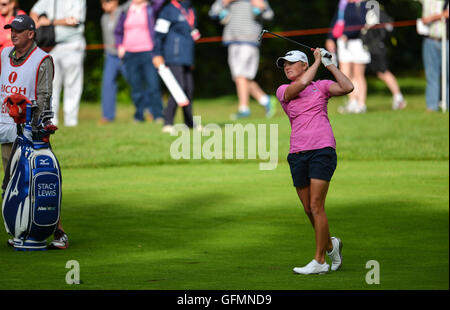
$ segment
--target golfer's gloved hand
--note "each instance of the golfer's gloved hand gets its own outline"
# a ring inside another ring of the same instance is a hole
[[[337,66],[337,62],[336,60],[335,55],[334,55],[323,48],[321,48],[321,53],[322,57],[321,59],[324,66],[326,67],[333,64],[333,65]],[[327,54],[333,55],[332,56],[331,58],[323,57]]]

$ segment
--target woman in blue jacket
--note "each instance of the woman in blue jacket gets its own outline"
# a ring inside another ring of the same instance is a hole
[[[190,128],[194,128],[192,110],[192,103],[194,87],[193,75],[194,55],[194,49],[195,41],[201,36],[196,28],[196,15],[190,0],[173,0],[160,11],[155,27],[155,42],[153,64],[157,68],[164,63],[170,69],[189,100],[189,104],[183,107],[184,120],[186,125]],[[177,104],[172,95],[169,99],[164,115],[165,117],[163,131],[170,133],[173,129],[174,116],[177,108]]]

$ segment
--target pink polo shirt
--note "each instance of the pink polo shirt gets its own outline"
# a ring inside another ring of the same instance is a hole
[[[329,86],[335,82],[329,80],[320,80],[311,82],[297,97],[288,102],[284,102],[284,94],[289,84],[281,85],[277,90],[276,95],[289,119],[291,125],[290,148],[289,153],[294,153],[302,151],[313,150],[329,147],[336,148],[336,143],[330,122],[328,118],[327,108],[328,100],[331,96],[329,92]]]
[[[149,32],[147,11],[145,6],[137,6],[132,3],[129,9],[127,15],[124,25],[124,37],[122,46],[124,47],[127,52],[138,52],[153,51],[153,42],[151,36]]]

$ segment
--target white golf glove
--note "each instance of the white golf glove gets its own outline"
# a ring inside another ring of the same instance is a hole
[[[333,64],[334,65],[337,67],[337,65],[336,56],[333,54],[329,52],[323,48],[321,48],[321,53],[322,57],[321,60],[324,66],[326,67]],[[333,57],[329,58],[323,57],[327,54],[333,55],[331,56]]]

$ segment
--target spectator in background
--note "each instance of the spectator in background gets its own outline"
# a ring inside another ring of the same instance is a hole
[[[441,20],[444,16],[447,21],[446,30],[447,28],[447,49],[446,61],[448,66],[449,55],[448,28],[449,9],[448,0],[445,1],[441,0],[419,0],[422,4],[422,22],[426,27],[424,32],[420,31],[418,33],[424,35],[422,50],[423,54],[423,61],[425,69],[425,73],[427,82],[426,91],[426,99],[427,111],[432,112],[439,110],[439,104],[441,100],[442,45],[442,42],[444,25],[443,25]],[[448,110],[449,104],[449,72],[447,66],[447,91],[446,105]]]
[[[100,0],[104,13],[101,18],[101,23],[105,55],[102,82],[102,91],[101,95],[102,115],[101,124],[109,123],[115,120],[116,107],[117,83],[117,79],[120,73],[125,77],[125,72],[120,59],[118,56],[118,52],[115,43],[114,33],[120,13],[118,0]]]
[[[12,46],[11,35],[11,31],[8,29],[5,30],[3,27],[8,24],[10,24],[16,15],[25,15],[26,13],[18,8],[16,0],[0,0],[0,53],[3,48],[8,46]]]
[[[118,54],[124,63],[127,80],[131,87],[131,94],[136,110],[134,117],[135,122],[145,122],[144,113],[147,108],[153,116],[154,122],[163,123],[162,103],[159,78],[155,68],[152,62],[154,45],[154,28],[156,16],[164,3],[164,0],[155,0],[151,1],[141,0],[131,0],[123,5],[115,32],[116,44],[118,48]]]
[[[365,19],[367,12],[365,1],[357,0],[340,0],[338,9],[332,21],[331,26],[332,32],[330,32],[326,41],[326,49],[333,53],[337,53],[340,69],[344,74],[350,78],[355,88],[353,92],[348,95],[349,99],[345,106],[338,107],[339,113],[365,113],[367,109],[366,105],[367,89],[367,84],[365,76],[365,70],[366,66],[371,60],[370,53],[365,49],[361,37],[361,29],[366,23]]]
[[[223,38],[224,45],[228,47],[228,61],[232,77],[236,85],[237,94],[239,102],[238,111],[236,114],[232,115],[232,119],[250,117],[249,98],[251,94],[266,110],[266,117],[271,118],[275,113],[276,103],[276,99],[266,94],[254,80],[258,70],[259,60],[259,44],[258,37],[262,30],[262,22],[273,19],[274,14],[267,0],[216,0],[210,9],[209,14],[212,18],[217,19],[224,25]]]
[[[52,108],[55,114],[53,122],[56,126],[59,122],[58,115],[61,91],[64,90],[63,106],[64,116],[64,125],[70,127],[77,126],[80,101],[83,89],[83,63],[85,54],[86,42],[84,37],[84,33],[86,14],[86,0],[66,0],[62,1],[54,0],[40,0],[35,3],[31,10],[30,15],[35,21],[37,28],[51,24],[55,25],[55,33],[57,45],[49,52],[53,58],[55,67],[55,74],[53,84],[53,93]]]
[[[184,120],[187,127],[194,128],[192,109],[192,105],[194,86],[193,71],[195,42],[200,36],[199,32],[196,28],[196,15],[194,10],[191,5],[191,1],[187,0],[174,0],[163,7],[156,22],[155,31],[155,44],[153,62],[156,68],[165,63],[171,71],[185,93],[189,100],[189,104],[183,107]],[[172,132],[174,119],[177,107],[177,103],[174,98],[170,96],[164,115],[165,118],[164,123],[163,132]]]
[[[402,94],[396,78],[388,68],[387,54],[386,47],[384,42],[389,32],[392,32],[393,28],[392,24],[393,20],[380,6],[379,16],[374,10],[368,11],[366,17],[366,25],[362,30],[362,38],[365,46],[367,46],[371,55],[371,61],[368,68],[377,75],[377,77],[385,83],[391,92],[393,97],[392,104],[392,109],[397,110],[404,109],[407,104]],[[376,27],[374,26],[381,24],[386,24],[382,27]]]

